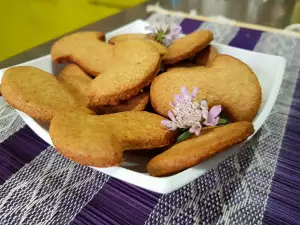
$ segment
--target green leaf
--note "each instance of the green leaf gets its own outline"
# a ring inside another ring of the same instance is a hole
[[[229,121],[223,118],[219,118],[218,125],[223,125],[227,123]]]
[[[232,122],[229,117],[228,117],[224,111],[222,111],[219,116],[221,118],[227,121],[226,124],[228,124]]]
[[[177,139],[177,143],[184,141],[186,139],[192,135],[193,134],[188,131],[186,131],[182,133]]]

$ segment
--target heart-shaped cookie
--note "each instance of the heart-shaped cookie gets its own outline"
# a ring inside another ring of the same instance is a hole
[[[129,111],[131,112],[125,112],[99,116],[92,116],[80,113],[62,113],[55,116],[51,122],[50,127],[50,135],[56,149],[65,156],[80,164],[99,167],[106,167],[119,165],[123,159],[123,151],[127,150],[144,149],[151,149],[166,146],[172,144],[176,139],[178,133],[169,131],[161,125],[161,120],[165,118],[158,115],[143,111],[139,112]]]
[[[244,63],[238,59],[227,55],[218,55],[210,68],[205,67],[179,68],[164,73],[157,77],[152,83],[150,91],[150,97],[151,103],[156,112],[164,116],[168,117],[168,112],[171,108],[169,103],[173,101],[174,95],[177,94],[182,86],[186,87],[191,91],[195,87],[199,88],[196,99],[200,100],[205,99],[208,101],[210,107],[214,105],[222,105],[223,108],[234,121],[252,121],[256,115],[259,109],[262,97],[260,84],[254,72]]]

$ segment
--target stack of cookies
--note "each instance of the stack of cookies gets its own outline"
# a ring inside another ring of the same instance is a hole
[[[254,132],[252,122],[259,109],[261,100],[261,88],[254,72],[243,62],[231,56],[219,54],[211,44],[214,35],[208,30],[201,30],[180,38],[167,47],[156,41],[154,35],[138,34],[126,34],[115,36],[106,42],[104,32],[79,32],[61,38],[52,46],[51,53],[53,63],[68,63],[56,77],[35,67],[22,66],[10,68],[5,73],[2,80],[2,95],[9,104],[37,120],[50,123],[50,135],[57,150],[70,159],[83,165],[99,167],[107,167],[119,165],[123,160],[123,151],[131,150],[155,149],[164,147],[165,151],[150,160],[147,166],[150,176],[168,176],[193,166],[221,151],[244,140]],[[193,136],[180,143],[175,143],[180,131],[169,130],[160,123],[169,115],[170,103],[183,85],[188,89],[199,88],[196,99],[206,99],[210,107],[214,105],[222,105],[224,111],[233,123],[221,126],[203,128],[200,137]]]

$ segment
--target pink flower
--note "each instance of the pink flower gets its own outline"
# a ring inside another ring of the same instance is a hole
[[[196,101],[193,102],[196,96],[198,88],[196,86],[190,94],[186,87],[181,87],[181,94],[175,95],[174,98],[174,102],[170,104],[173,109],[168,111],[168,115],[171,120],[162,120],[162,124],[170,130],[183,129],[189,129],[189,132],[199,135],[202,128],[201,122],[202,118],[202,112],[201,114],[200,104]]]
[[[191,94],[186,87],[182,86],[180,90],[181,94],[174,95],[174,102],[171,102],[172,109],[168,111],[168,116],[171,120],[162,120],[162,124],[170,130],[182,129],[199,136],[203,126],[216,126],[219,121],[219,114],[221,113],[222,109],[221,105],[217,105],[208,110],[208,105],[206,100],[202,100],[200,103],[195,100],[198,89],[196,86],[193,90]]]
[[[158,21],[146,27],[146,30],[148,30],[153,34],[156,36],[156,40],[161,43],[167,46],[171,44],[174,40],[176,40],[182,29],[181,26],[173,23],[170,21],[166,20],[164,21]]]
[[[169,29],[165,36],[165,37],[167,41],[172,42],[176,39],[181,32],[182,30],[181,26],[176,24],[170,24]]]

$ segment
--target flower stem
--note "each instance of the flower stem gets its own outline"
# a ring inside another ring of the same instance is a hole
[[[177,143],[184,141],[186,139],[192,135],[192,132],[191,134],[188,130],[184,132],[177,138]]]

